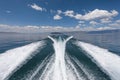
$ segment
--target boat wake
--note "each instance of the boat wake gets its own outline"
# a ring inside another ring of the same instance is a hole
[[[45,42],[45,40],[38,42],[29,44],[25,46],[16,48],[9,50],[4,53],[0,54],[0,80],[120,80],[119,74],[120,76],[120,69],[119,71],[120,65],[120,57],[117,55],[108,51],[109,50],[103,49],[101,48],[88,43],[86,43],[74,40],[72,36],[69,37],[65,39],[61,37],[60,37],[56,39],[50,36],[48,36],[48,38]]]
[[[49,69],[47,70],[46,70],[42,76],[41,75],[40,80],[57,80],[55,79],[60,80],[68,80],[67,72],[67,68],[65,58],[65,54],[66,42],[70,40],[72,37],[72,36],[66,39],[67,40],[62,40],[60,36],[58,40],[56,40],[50,36],[47,37],[49,38],[53,41],[53,45],[55,52],[54,56],[54,60],[50,62],[52,63],[49,63],[52,65],[50,66],[45,67]],[[69,74],[71,74],[70,72]]]
[[[120,75],[119,77],[120,73],[120,56],[117,55],[111,52],[110,52],[106,49],[101,48],[97,46],[94,46],[94,45],[82,42],[76,42],[76,46],[77,45],[80,47],[85,51],[86,51],[86,55],[92,59],[93,61],[94,62],[107,74],[111,77],[112,80],[120,80]]]
[[[44,42],[43,41],[39,41],[41,42],[32,43],[28,45],[16,48],[9,50],[4,53],[1,53],[0,56],[0,80],[7,80],[8,76],[9,76],[14,72],[17,70],[30,59],[32,58],[32,56],[36,55],[32,53],[36,53],[34,52],[38,53],[36,52],[38,48],[42,47],[44,44]]]

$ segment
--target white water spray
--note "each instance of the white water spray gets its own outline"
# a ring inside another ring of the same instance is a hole
[[[72,38],[72,36],[67,38],[68,39],[61,39],[61,37],[58,38],[58,40],[53,38],[50,36],[47,37],[53,41],[53,47],[55,52],[56,53],[45,58],[42,62],[43,63],[38,64],[31,72],[26,74],[24,78],[21,77],[19,80],[24,80],[22,79],[29,80],[97,80],[109,80],[106,78],[99,76],[99,74],[95,76],[90,70],[91,68],[83,63],[82,63],[75,57],[66,53],[65,51],[66,47],[66,43]],[[39,47],[42,47],[45,43],[44,44],[40,42],[41,43],[37,42],[39,43],[34,43],[18,48],[13,49],[8,51],[3,54],[0,55],[0,62],[1,66],[0,73],[0,80],[7,80],[7,76],[12,73],[13,73],[13,70],[17,70],[17,66],[22,66],[21,63],[27,63],[23,61],[27,60],[30,56],[30,60],[32,57],[32,52],[36,51]],[[111,78],[112,76],[112,80],[120,80],[119,73],[120,75],[119,65],[117,64],[120,64],[120,57],[113,54],[105,50],[100,48],[86,43],[81,42],[76,43],[85,51],[90,55],[85,55],[88,57],[92,56],[92,58],[99,67],[106,71],[106,75],[107,73]],[[110,60],[113,59],[112,61]],[[81,52],[80,54],[82,54]],[[7,61],[6,59],[7,57]],[[42,74],[41,72],[42,70]],[[93,72],[95,72],[94,70]],[[17,80],[17,78],[15,79]],[[27,54],[24,54],[25,53]],[[105,54],[106,53],[108,54]],[[4,64],[5,63],[7,64]]]
[[[67,41],[68,41],[72,38],[73,38],[72,36],[67,38],[68,39],[61,39],[61,38],[60,36],[58,40],[57,40],[53,38],[50,36],[47,37],[53,41],[53,45],[55,52],[56,53],[52,55],[54,56],[50,58],[52,59],[48,59],[50,60],[48,64],[46,66],[42,74],[39,78],[39,80],[86,80],[88,79],[84,77],[82,73],[78,72],[77,69],[73,63],[68,55],[67,53],[66,55],[65,48],[66,50],[66,45]]]
[[[92,56],[92,59],[104,72],[110,76],[112,80],[120,80],[120,56],[117,55],[111,52],[110,52],[106,49],[101,48],[97,46],[87,43],[78,41],[77,43],[76,41],[76,45],[80,46],[83,50],[87,52],[87,54],[86,55],[91,58]]]
[[[70,40],[72,37],[72,36],[67,38],[66,40],[62,40],[60,36],[58,40],[53,39],[52,37],[48,36],[48,38],[49,38],[54,42],[53,45],[53,46],[55,50],[55,60],[54,64],[53,77],[54,75],[53,79],[54,80],[56,80],[54,78],[57,78],[57,80],[67,80],[66,66],[65,57],[65,52],[66,42]]]
[[[40,42],[33,43],[20,47],[9,50],[4,53],[0,54],[0,80],[7,80],[7,77],[10,75],[20,67],[24,64],[36,54],[35,52],[38,48],[42,48],[43,45],[45,45],[44,41],[40,41]]]

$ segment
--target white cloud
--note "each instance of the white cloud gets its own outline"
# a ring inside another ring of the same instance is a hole
[[[78,23],[82,24],[86,22],[84,21],[79,21]]]
[[[38,26],[14,26],[8,25],[0,24],[0,32],[18,32],[25,33],[38,32],[39,29]]]
[[[13,26],[0,24],[0,32],[13,32],[26,33],[34,33],[47,32],[58,32],[56,31],[60,32],[69,31],[67,32],[72,31],[87,31],[98,30],[96,28],[92,27],[82,27],[78,26],[74,27],[69,27],[55,26],[34,26],[30,25],[26,26]]]
[[[74,11],[72,10],[68,10],[64,12],[64,14],[65,16],[74,17]]]
[[[76,27],[86,27],[86,24],[80,23],[79,24],[78,23]]]
[[[27,6],[29,6],[35,10],[40,11],[46,11],[46,9],[41,7],[34,3],[35,4],[29,5]]]
[[[76,28],[80,28],[80,25],[79,24],[74,27]]]
[[[120,23],[113,23],[109,24],[109,26],[114,27],[120,27]]]
[[[90,11],[90,12],[86,14],[81,16],[79,19],[86,20],[91,20],[101,18],[110,18],[118,15],[118,12],[115,10],[110,11],[110,12],[106,10],[102,10],[96,9],[92,11]]]
[[[98,29],[91,26],[83,27],[77,26],[75,27],[76,31],[97,31]]]
[[[111,23],[107,24],[105,24],[107,25],[100,28],[101,29],[120,29],[120,20],[117,20]]]
[[[99,30],[111,30],[116,29],[118,28],[112,27],[106,26],[108,27],[100,27],[96,29]]]
[[[116,20],[117,23],[120,23],[120,20]]]
[[[83,20],[87,21],[96,19],[100,19],[104,18],[108,19],[109,17],[109,19],[118,15],[119,13],[115,10],[110,11],[104,10],[96,9],[92,11],[88,11],[90,12],[84,14],[84,15],[77,13],[72,10],[68,10],[64,12],[63,12],[65,16],[66,16],[79,20]]]
[[[97,23],[99,22],[93,21],[88,22],[92,25],[96,25],[100,23]]]
[[[0,32],[12,32],[27,33],[33,33],[48,32],[55,32],[59,31],[57,32],[71,31],[92,31],[105,30],[116,29],[120,29],[120,27],[107,26],[103,27],[95,27],[91,26],[85,27],[78,26],[74,27],[69,27],[55,26],[34,26],[30,25],[26,26],[12,26],[8,25],[0,24]]]
[[[73,31],[80,30],[75,28],[76,27],[69,27],[55,26],[34,26],[30,25],[26,26],[14,26],[8,25],[0,24],[0,32],[13,32],[26,33],[34,33],[47,32],[52,32],[57,31],[61,32],[66,31]]]
[[[96,31],[97,29],[93,27],[89,26],[90,27],[84,27],[80,30],[85,31]]]
[[[74,17],[74,18],[80,20],[85,20],[83,19],[82,19],[82,15],[80,14],[76,14]]]
[[[63,18],[60,16],[63,12],[61,10],[57,10],[57,14],[55,15],[54,15],[53,19],[55,20],[59,20]]]
[[[59,20],[63,18],[61,16],[57,14],[58,15],[56,15],[52,18],[55,20]]]
[[[61,10],[57,10],[57,13],[60,14],[63,12]]]
[[[100,20],[102,24],[103,23],[108,23],[112,22],[110,18],[104,18]]]
[[[108,26],[120,29],[120,20],[117,20],[113,22],[109,24],[108,25]]]

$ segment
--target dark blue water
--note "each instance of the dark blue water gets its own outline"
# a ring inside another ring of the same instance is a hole
[[[76,39],[86,42],[91,43],[104,48],[108,49],[108,50],[117,54],[120,55],[120,35],[119,37],[120,32],[104,33],[99,33],[101,32],[97,33],[98,32],[94,33],[88,33],[74,32],[74,33],[72,32],[70,33],[66,33],[69,35],[73,35],[75,39]],[[12,49],[16,47],[22,46],[33,42],[39,41],[46,38],[49,34],[50,33],[42,34],[30,34],[14,33],[0,33],[0,53],[2,53],[6,51],[7,50]]]
[[[30,75],[32,75],[40,65],[41,64],[43,60],[45,60],[46,57],[50,58],[50,57],[54,52],[53,47],[51,43],[52,43],[49,39],[45,39],[46,41],[46,46],[44,46],[42,50],[40,50],[38,49],[36,53],[38,53],[36,55],[25,64],[18,70],[14,73],[13,74],[9,79],[10,80],[19,80],[17,79],[21,80],[24,80],[29,79]],[[42,70],[41,68],[35,77],[36,78],[37,78],[38,75],[38,78],[39,78],[44,69],[46,65],[46,63],[42,68]],[[33,79],[33,80],[37,80],[38,79]]]
[[[47,37],[47,33],[45,34],[40,33],[42,34],[30,34],[16,33],[0,33],[0,53],[2,53],[6,51],[7,50],[15,48],[21,46],[34,42],[39,41]]]
[[[92,62],[92,60],[86,56],[84,51],[78,49],[80,48],[78,47],[74,44],[72,43],[77,40],[73,39],[72,40],[68,41],[66,45],[66,49],[65,51],[69,54],[67,54],[71,61],[74,66],[75,64],[75,66],[78,71],[78,73],[84,77],[84,80],[91,80],[89,79],[89,75],[87,75],[81,67],[77,64],[73,58],[73,57],[77,58],[84,67],[84,69],[86,69],[88,73],[93,75],[94,79],[95,80],[111,80],[109,76],[102,71],[96,64]],[[48,59],[53,55],[55,54],[55,53],[52,43],[53,43],[50,39],[47,38],[43,40],[46,41],[46,45],[41,49],[39,50],[38,48],[37,52],[38,53],[29,60],[29,61],[16,71],[14,73],[10,74],[12,76],[9,76],[8,80],[29,80],[30,76],[34,74],[35,71],[36,73],[36,68],[37,70],[42,63],[44,59],[45,61],[45,58],[49,58]],[[42,80],[40,79],[39,79],[48,63],[46,63],[37,73],[32,79],[33,80]],[[58,37],[56,36],[52,36],[56,39],[60,39],[58,38],[62,37],[63,40],[64,38],[65,40],[66,36],[62,36]],[[68,62],[67,64],[69,64]]]
[[[107,30],[109,31],[105,30],[107,31],[98,31],[84,32],[70,32],[65,34],[72,35],[73,35],[75,39],[79,40],[84,42],[91,43],[100,47],[107,49],[112,52],[117,53],[119,56],[120,54],[120,30]]]
[[[18,70],[11,74],[10,75],[8,80],[25,80],[29,79],[29,76],[33,74],[35,69],[39,67],[45,58],[49,58],[55,53],[54,50],[52,43],[54,43],[49,39],[48,39],[46,35],[26,34],[2,34],[4,33],[0,34],[0,53],[3,53],[8,50],[11,49],[21,46],[23,46],[30,43],[43,40],[47,43],[46,44],[40,51],[38,48],[37,54],[31,58],[28,62],[18,69]],[[86,79],[84,80],[89,80],[89,75],[86,74],[82,68],[78,65],[74,59],[75,57],[79,62],[80,64],[84,66],[84,70],[85,68],[89,74],[92,74],[95,79],[96,80],[111,80],[109,76],[100,69],[97,64],[94,63],[90,58],[86,56],[84,51],[76,46],[76,45],[72,43],[78,39],[73,38],[73,39],[67,42],[66,46],[66,50],[67,54],[70,59],[72,63],[78,71],[80,75],[81,75]],[[98,39],[98,41],[92,37],[91,37],[89,41],[90,43],[96,42],[93,44],[99,45],[97,46],[106,45],[106,46],[104,47],[111,51],[111,50],[116,53],[114,54],[119,54],[119,45],[118,47],[113,44],[111,47],[111,44],[107,39],[111,39],[109,38],[105,38],[104,41],[105,39],[104,43],[99,41]],[[44,70],[45,66],[46,68],[47,62],[38,72],[33,78],[33,80],[38,80]],[[65,35],[60,35],[60,36],[62,39],[63,40],[67,38],[67,36]],[[54,37],[55,39],[59,39],[59,38],[58,34],[56,37],[55,35],[51,37]],[[87,39],[84,41],[88,41]],[[106,47],[107,46],[108,46],[111,48]],[[90,40],[91,40],[93,41],[90,42]],[[98,35],[96,36],[97,38],[98,36]],[[95,34],[94,37],[95,38]],[[103,34],[102,36],[104,36]]]

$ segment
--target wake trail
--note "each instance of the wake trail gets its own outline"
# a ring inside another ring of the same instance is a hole
[[[51,44],[49,43],[51,42],[46,42],[44,46],[43,45],[41,50],[41,48],[39,48],[34,56],[26,63],[20,68],[10,76],[9,80],[29,80],[30,78],[34,80],[38,80],[38,79],[41,75],[45,67],[49,61],[48,60],[52,54],[50,53],[53,53],[53,49]]]
[[[110,76],[112,80],[120,80],[120,56],[119,56],[114,53],[110,52],[106,49],[101,48],[97,46],[87,43],[78,41],[78,42],[75,43],[76,45],[80,47],[85,51],[87,56],[92,59],[92,61],[96,63],[104,72]]]
[[[88,75],[86,76],[85,72],[84,73],[82,69],[84,68],[81,69],[81,70],[76,67],[76,63],[78,66],[76,59],[70,57],[69,52],[67,55],[66,52],[66,44],[72,37],[73,36],[66,38],[68,39],[62,39],[60,36],[57,41],[56,39],[55,39],[50,36],[48,36],[53,42],[53,49],[54,47],[55,54],[52,54],[55,56],[51,57],[50,61],[51,60],[48,64],[43,72],[42,76],[38,79],[41,80],[92,80],[93,78],[92,79],[88,79],[88,78],[87,76],[90,76]]]
[[[7,80],[8,79],[8,75],[9,76],[17,70],[30,59],[33,58],[31,57],[35,55],[35,53],[34,52],[39,48],[43,46],[44,44],[44,42],[42,41],[37,42],[33,43],[20,47],[9,50],[4,53],[0,54],[0,80]]]
[[[52,59],[48,59],[50,60],[47,64],[47,65],[43,71],[42,75],[40,76],[39,80],[97,80],[95,79],[100,80],[111,80],[91,61],[90,60],[87,56],[84,55],[84,53],[78,53],[80,51],[75,47],[73,45],[74,48],[69,47],[69,51],[66,48],[66,43],[73,37],[68,37],[67,39],[63,39],[60,37],[57,39],[52,38],[54,37],[48,36],[48,38],[50,38],[53,42],[53,46],[55,55],[54,53],[51,58]],[[80,57],[82,61],[80,61],[75,57],[72,55],[71,54],[70,56],[72,49],[74,54],[74,50],[78,50],[77,55],[78,54],[82,54],[81,55],[77,57]],[[67,54],[66,51],[66,50],[69,52]],[[70,46],[69,43],[68,45]],[[37,78],[36,80],[38,80]]]
[[[78,41],[75,42],[75,44],[73,44],[73,40],[69,41],[69,40],[73,38],[73,36],[71,36],[65,39],[61,37],[54,39],[53,37],[49,36],[48,37],[53,43],[51,46],[51,42],[46,42],[46,43],[43,41],[38,42],[29,44],[25,46],[16,48],[9,50],[2,54],[0,54],[0,65],[2,66],[0,70],[0,80],[112,80],[110,79],[116,80],[120,80],[119,74],[120,76],[120,69],[119,71],[120,65],[120,57],[106,50],[99,47],[95,46],[94,45]],[[42,49],[40,48],[45,47]],[[111,79],[109,77],[110,75]]]
[[[78,70],[78,68],[76,68],[76,65],[74,64],[73,60],[71,59],[72,57],[70,55],[66,55],[66,59],[67,60],[66,63],[67,63],[67,67],[68,69],[67,69],[67,74],[68,74],[68,76],[69,77],[68,80],[88,80],[88,78],[84,74],[83,71],[81,69]],[[71,74],[69,74],[70,72]],[[71,74],[73,74],[71,75]],[[72,72],[72,73],[71,72]]]
[[[39,74],[40,70],[42,70],[46,64],[47,66],[46,68],[48,68],[48,65],[50,68],[50,64],[47,64],[48,63],[52,63],[50,62],[54,60],[50,60],[54,58],[50,58],[54,56],[49,56],[47,57],[43,60],[41,64],[39,64],[39,66],[36,70],[32,70],[34,71],[32,75],[31,74],[30,78],[27,79],[30,80],[35,80],[39,78],[41,76],[43,76]],[[46,69],[45,70],[46,72]],[[44,73],[43,72],[43,74],[44,74]],[[40,75],[40,76],[39,77],[39,75]]]
[[[93,62],[92,61],[89,57],[86,56],[84,51],[80,49],[79,48],[79,47],[73,44],[75,42],[71,42],[67,45],[67,49],[66,50],[70,59],[71,59],[72,64],[75,65],[75,69],[76,68],[78,73],[80,77],[84,77],[83,78],[82,80],[111,80],[108,75],[107,75]]]
[[[52,79],[52,80],[56,80],[56,78],[59,80],[67,80],[66,68],[65,55],[66,42],[72,38],[72,36],[67,38],[66,40],[62,40],[60,36],[58,40],[53,39],[51,36],[48,36],[48,38],[49,38],[54,42],[53,45],[55,52],[55,60],[53,65],[54,67],[52,76],[53,74],[54,77]]]

